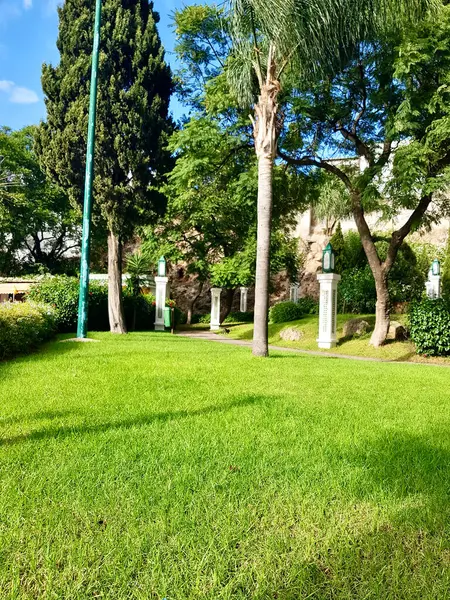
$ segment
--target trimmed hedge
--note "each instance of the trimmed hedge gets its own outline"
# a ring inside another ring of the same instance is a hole
[[[29,352],[35,348],[41,343],[51,338],[56,333],[56,315],[54,309],[47,305],[31,303],[12,303],[9,302],[0,304],[0,360],[10,357],[16,354]]]
[[[432,356],[441,356],[450,355],[450,302],[442,299],[433,300],[427,299],[412,304],[409,316],[410,335],[412,340],[416,346],[417,353]]]
[[[303,314],[302,309],[300,305],[294,302],[288,301],[283,301],[285,302],[280,302],[271,307],[269,311],[269,318],[272,323],[282,323],[297,320],[301,318]]]

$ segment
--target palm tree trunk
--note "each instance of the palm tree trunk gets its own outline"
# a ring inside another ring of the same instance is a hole
[[[280,85],[276,75],[275,49],[272,43],[269,49],[266,76],[264,82],[260,75],[260,93],[258,101],[255,107],[255,116],[252,120],[255,143],[255,149],[258,161],[257,248],[255,290],[255,309],[254,320],[253,355],[263,357],[268,356],[268,319],[270,259],[271,222],[272,208],[272,185],[274,160],[277,153],[277,142],[281,127],[282,117],[279,112],[277,101]]]
[[[269,157],[260,157],[258,165],[257,236],[257,249],[254,316],[253,355],[258,356],[268,356],[268,331],[269,287],[270,259],[271,220],[272,206],[272,182],[273,160]]]
[[[122,334],[127,333],[125,322],[122,299],[122,246],[119,238],[113,231],[109,231],[108,236],[108,308],[110,329],[111,333],[117,333]]]

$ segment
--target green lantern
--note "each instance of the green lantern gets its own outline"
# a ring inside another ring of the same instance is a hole
[[[166,261],[164,257],[165,256],[161,256],[158,261],[158,276],[161,277],[165,277],[166,275]]]
[[[438,259],[435,259],[432,263],[431,269],[432,275],[437,276],[441,275],[440,274],[440,263]]]
[[[322,262],[322,269],[323,273],[333,273],[335,266],[335,254],[332,247],[329,242],[323,251]]]

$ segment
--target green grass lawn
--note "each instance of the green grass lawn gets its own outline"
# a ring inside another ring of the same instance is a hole
[[[249,349],[161,334],[135,333],[124,337],[96,334],[101,344],[52,343],[37,354],[0,364],[0,599],[214,599],[356,599],[450,599],[450,395],[448,370],[423,366],[350,361],[273,352],[270,359],[253,359]]]
[[[375,320],[374,315],[359,315],[349,314],[345,315],[339,314],[337,320],[338,345],[331,352],[347,355],[362,356],[398,361],[431,362],[443,364],[450,364],[450,359],[437,357],[429,359],[417,355],[414,346],[410,341],[402,342],[388,341],[382,348],[374,348],[369,345],[371,333],[351,339],[343,338],[343,327],[346,321],[355,318],[365,318],[373,329]],[[318,330],[318,315],[305,315],[301,320],[279,324],[269,324],[269,343],[280,346],[319,351],[317,344]],[[227,326],[230,330],[228,337],[235,339],[251,340],[253,335],[253,323]],[[297,327],[302,333],[302,339],[297,342],[291,342],[280,340],[280,331],[288,327]],[[395,315],[393,319],[402,323],[406,322],[406,315]],[[330,350],[323,350],[323,352],[330,352]]]

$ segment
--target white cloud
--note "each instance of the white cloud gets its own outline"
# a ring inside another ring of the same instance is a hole
[[[5,80],[0,80],[0,91],[6,92],[10,92],[10,91],[14,85],[14,82]]]
[[[24,87],[17,86],[14,82],[6,80],[0,80],[0,92],[4,92],[8,94],[10,102],[18,104],[31,104],[39,102],[39,97],[34,91]]]
[[[32,8],[32,1],[34,0],[23,0],[23,5],[26,11],[27,10],[31,8]]]

